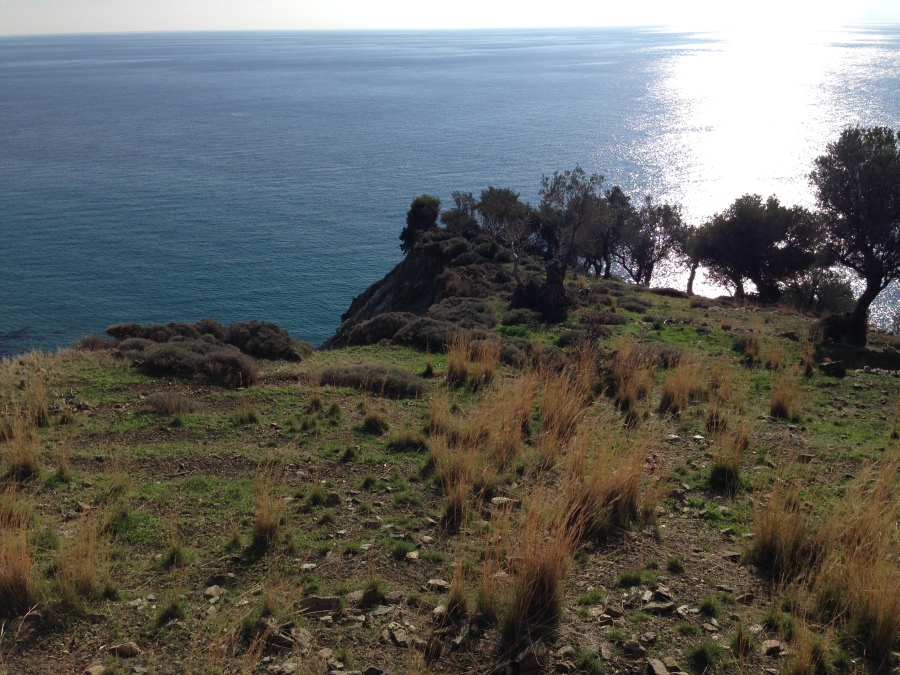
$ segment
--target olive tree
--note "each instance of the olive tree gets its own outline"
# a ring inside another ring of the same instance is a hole
[[[773,195],[764,202],[759,195],[744,195],[736,200],[725,212],[716,215],[697,231],[697,254],[699,259],[709,270],[709,276],[718,283],[734,289],[735,298],[745,297],[745,282],[749,281],[755,284],[760,301],[778,301],[784,283],[809,269],[816,259],[819,232],[814,215],[801,207],[784,208]]]
[[[677,253],[684,236],[684,228],[679,205],[654,204],[652,197],[648,195],[643,205],[636,215],[628,220],[623,227],[620,245],[616,251],[616,258],[635,283],[649,287],[654,270],[659,263]]]
[[[848,128],[843,131],[837,141],[828,144],[825,154],[815,159],[815,168],[809,177],[815,188],[824,224],[827,250],[836,262],[852,271],[864,282],[864,287],[852,312],[844,318],[844,324],[838,332],[842,338],[854,344],[865,345],[869,307],[883,289],[900,276],[900,135],[889,128],[877,126],[870,128]]]

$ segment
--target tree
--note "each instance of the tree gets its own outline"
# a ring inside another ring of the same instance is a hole
[[[454,208],[448,210],[441,214],[440,220],[451,233],[464,235],[476,231],[478,227],[476,216],[478,204],[472,193],[451,192],[454,203]]]
[[[648,195],[643,206],[635,217],[629,218],[622,228],[621,244],[616,251],[616,259],[635,282],[649,287],[654,270],[659,263],[679,250],[679,245],[684,236],[683,232],[684,228],[679,205],[672,206],[666,203],[659,205],[653,203],[652,197]]]
[[[480,219],[480,228],[490,239],[495,246],[506,250],[512,255],[514,264],[513,273],[517,286],[522,287],[524,283],[519,272],[520,254],[529,243],[534,213],[532,208],[527,204],[520,201],[519,194],[510,189],[499,189],[491,186],[481,192],[477,208]]]
[[[842,336],[854,344],[865,345],[869,307],[883,289],[900,276],[900,134],[886,127],[859,128],[844,129],[837,141],[829,144],[824,155],[817,158],[810,178],[817,191],[817,200],[823,216],[827,249],[836,262],[850,269],[863,280],[865,286],[852,312],[846,318],[846,326]]]
[[[402,231],[399,237],[401,241],[400,248],[404,254],[408,253],[423,232],[436,227],[441,205],[440,199],[430,195],[424,194],[413,200],[406,217],[406,226]]]
[[[605,212],[605,204],[600,189],[604,180],[602,175],[596,174],[589,175],[578,165],[573,169],[542,177],[540,217],[543,238],[548,245],[545,281],[539,287],[533,284],[523,289],[518,289],[513,299],[513,305],[530,307],[541,311],[546,321],[564,321],[569,304],[564,285],[565,275],[577,258],[579,249],[578,244],[584,231],[596,225]]]
[[[809,269],[814,262],[819,232],[816,219],[803,207],[784,208],[773,195],[764,203],[759,195],[744,195],[736,200],[724,213],[718,214],[698,232],[698,257],[709,269],[711,277],[727,287],[733,287],[736,299],[745,297],[744,281],[751,281],[756,287],[760,300],[771,302],[779,298],[784,283]]]

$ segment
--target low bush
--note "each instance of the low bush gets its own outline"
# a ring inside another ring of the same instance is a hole
[[[597,326],[605,326],[624,325],[630,322],[628,318],[610,311],[598,310],[588,310],[583,313],[579,319],[581,323],[589,328]]]
[[[658,288],[652,288],[648,291],[653,294],[665,297],[685,299],[690,296],[685,292],[677,289],[666,287],[662,287]]]
[[[113,349],[116,345],[115,341],[101,335],[95,334],[90,334],[83,337],[74,343],[73,348],[77,350],[86,351],[105,351]]]
[[[278,360],[297,361],[301,360],[301,356],[288,332],[274,323],[254,320],[253,321],[233,323],[228,327],[225,341],[229,344],[233,345],[245,353],[255,357],[270,360]]]
[[[258,369],[253,360],[243,354],[224,351],[216,351],[207,355],[202,362],[202,371],[208,379],[218,384],[237,388],[251,386],[258,376]]]
[[[361,364],[350,366],[326,368],[319,377],[320,384],[338,387],[348,387],[382,396],[393,398],[415,398],[421,396],[429,390],[427,381],[411,372],[392,366],[381,364]]]
[[[402,312],[388,312],[376,316],[355,326],[350,332],[347,339],[349,345],[366,345],[377,344],[383,340],[391,340],[402,329],[408,326],[416,317],[410,313]]]
[[[643,314],[652,304],[643,299],[635,296],[626,296],[619,299],[617,304],[622,310]]]
[[[445,299],[429,308],[427,316],[431,318],[456,324],[464,328],[474,328],[479,327],[492,328],[496,323],[496,317],[493,309],[488,302],[480,298],[464,297],[452,297]]]
[[[518,308],[507,311],[502,320],[502,324],[505,326],[537,324],[541,323],[541,317],[540,313],[534,311],[526,308]]]

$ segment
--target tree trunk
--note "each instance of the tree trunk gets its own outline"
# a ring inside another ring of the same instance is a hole
[[[513,276],[514,276],[517,286],[520,287],[525,286],[519,272],[519,258],[518,254],[513,250],[512,253],[514,260]]]
[[[735,299],[743,300],[745,296],[745,293],[743,284],[742,279],[738,278],[739,279],[733,279],[736,288],[735,293]]]
[[[867,339],[868,311],[871,304],[877,297],[883,288],[881,278],[868,278],[863,292],[859,298],[855,307],[849,318],[850,324],[849,328],[848,341],[852,344],[860,346],[865,346]]]
[[[691,263],[689,276],[686,291],[688,295],[693,295],[693,286],[697,270],[699,266],[699,261],[692,261]]]

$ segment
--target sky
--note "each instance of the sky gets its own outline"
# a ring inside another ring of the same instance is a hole
[[[652,25],[694,30],[734,30],[760,33],[815,29],[828,29],[855,22],[900,22],[900,0],[742,0],[631,0],[612,2],[593,0],[339,0],[0,0],[0,35],[108,32],[258,30],[525,28],[628,26]]]

